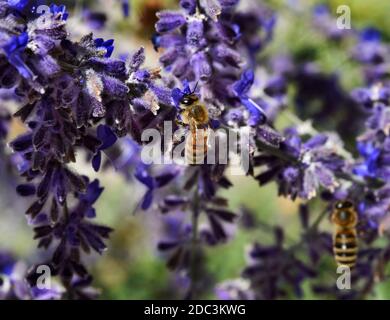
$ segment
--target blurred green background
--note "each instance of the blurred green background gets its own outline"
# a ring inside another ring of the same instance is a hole
[[[102,289],[102,298],[111,299],[144,299],[181,298],[172,289],[173,277],[165,266],[165,261],[158,254],[156,248],[159,216],[157,212],[142,212],[132,215],[133,209],[143,194],[143,188],[139,183],[128,184],[123,177],[110,170],[98,175],[83,163],[77,163],[78,170],[87,173],[92,178],[98,176],[105,190],[97,205],[98,221],[108,225],[115,229],[107,251],[102,257],[91,257],[96,286]],[[322,70],[328,73],[337,72],[345,89],[350,89],[362,83],[360,71],[355,63],[350,60],[344,43],[329,43],[324,36],[313,28],[311,21],[311,7],[320,1],[299,0],[262,1],[278,11],[278,21],[273,41],[261,55],[265,57],[283,53],[295,53],[306,47],[315,48],[315,59]],[[97,36],[112,37],[116,39],[116,54],[128,52],[142,45],[146,47],[149,65],[157,65],[158,56],[149,42],[155,20],[154,15],[157,10],[175,6],[176,1],[140,0],[131,0],[131,16],[127,19],[123,18],[117,1],[93,1],[91,6],[108,14],[107,30],[97,32]],[[299,237],[299,220],[297,214],[298,203],[277,197],[277,191],[274,185],[260,188],[250,177],[230,177],[236,187],[221,193],[229,200],[231,208],[236,209],[244,204],[256,213],[256,218],[270,225],[278,224],[286,226],[289,242]],[[1,247],[15,252],[24,260],[34,255],[36,242],[32,240],[32,232],[26,224],[23,212],[26,204],[17,199],[10,187],[0,186],[0,239]],[[245,247],[253,241],[265,243],[272,241],[272,235],[260,229],[245,230],[237,229],[232,240],[225,244],[207,250],[207,268],[216,283],[229,279],[238,277],[245,264]],[[374,26],[381,30],[386,39],[390,39],[390,0],[333,0],[320,3],[328,3],[335,15],[337,5],[350,5],[352,12],[352,24],[356,27]],[[390,284],[383,283],[377,286],[373,299],[390,299]],[[82,33],[81,21],[75,17],[69,22],[75,29]],[[18,124],[14,124],[10,139],[23,129]],[[278,123],[279,128],[287,125],[289,121],[282,118]],[[306,299],[315,298],[307,286]],[[324,221],[321,228],[330,229],[329,221]],[[334,262],[329,259],[321,265],[325,268]],[[211,291],[203,298],[216,298]],[[74,4],[69,7],[77,12],[79,7]],[[331,282],[335,274],[327,274]]]

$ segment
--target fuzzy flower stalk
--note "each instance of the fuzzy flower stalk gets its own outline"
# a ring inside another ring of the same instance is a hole
[[[245,253],[247,261],[237,278],[217,285],[215,294],[222,299],[275,299],[304,296],[304,290],[310,290],[319,295],[340,299],[363,298],[372,293],[374,284],[386,278],[384,271],[390,259],[389,238],[390,216],[390,87],[387,70],[389,49],[374,29],[339,34],[333,27],[333,18],[325,7],[315,8],[313,22],[327,40],[341,42],[351,36],[356,43],[350,54],[360,64],[365,84],[349,93],[344,90],[336,77],[319,71],[315,63],[307,61],[301,64],[296,57],[273,57],[271,69],[259,56],[273,36],[276,14],[263,4],[232,0],[180,0],[178,10],[158,12],[153,44],[160,57],[161,69],[145,69],[145,50],[140,47],[125,60],[113,57],[114,39],[95,38],[92,33],[73,40],[67,29],[68,13],[65,6],[50,5],[50,10],[39,16],[27,14],[27,1],[0,0],[0,97],[15,101],[19,108],[14,115],[25,124],[25,131],[9,144],[14,153],[3,162],[16,167],[22,181],[17,187],[17,194],[32,200],[25,214],[40,248],[44,249],[43,262],[28,268],[18,268],[19,263],[7,253],[0,252],[0,272],[9,285],[0,294],[3,298],[32,299],[48,298],[89,299],[98,297],[98,291],[91,287],[93,278],[86,267],[86,255],[105,252],[112,229],[97,223],[95,206],[105,188],[99,182],[76,171],[74,163],[84,160],[96,171],[112,167],[145,192],[135,210],[149,210],[159,213],[165,229],[157,245],[185,299],[199,299],[213,288],[213,278],[207,271],[207,249],[229,241],[239,228],[256,230],[271,235],[270,243],[254,241]],[[228,198],[221,196],[223,189],[234,188],[229,170],[234,164],[234,149],[246,155],[248,166],[239,172],[263,186],[273,182],[277,187],[278,196],[300,201],[299,214],[301,225],[299,236],[291,239],[283,228],[257,221],[250,209],[231,210]],[[337,201],[349,199],[358,213],[359,256],[352,274],[353,290],[341,293],[333,284],[333,275],[321,274],[322,265],[335,267],[332,250],[332,235],[324,226]],[[185,143],[186,136],[201,131],[215,140],[207,145],[203,163],[148,163],[142,155],[147,130],[159,133],[159,160],[175,160],[174,150],[181,145],[196,154],[198,145]],[[316,126],[324,116],[331,118],[345,109],[349,119],[356,113],[349,129],[341,130],[345,122],[336,123],[332,132]],[[43,291],[36,287],[38,267],[46,265],[59,284],[54,290]],[[10,112],[1,104],[0,109],[0,138],[3,143],[11,121]],[[196,104],[205,115],[201,121],[187,110]],[[233,132],[238,138],[226,145],[223,140]],[[288,125],[279,130],[278,119],[288,119]],[[289,112],[294,106],[304,121]],[[287,94],[291,92],[293,107],[287,104]],[[309,109],[312,105],[320,106],[314,115]],[[167,122],[176,133],[165,132]],[[129,10],[124,0],[125,17]],[[359,121],[366,118],[364,127]]]
[[[53,276],[58,276],[66,291],[64,296],[71,299],[96,297],[96,292],[89,287],[92,279],[83,262],[84,255],[94,251],[101,254],[106,250],[105,242],[112,230],[93,221],[96,215],[94,207],[103,190],[98,181],[79,174],[69,166],[77,160],[77,150],[84,149],[95,170],[99,170],[104,152],[116,143],[117,138],[138,130],[133,123],[140,123],[133,115],[151,113],[153,108],[159,109],[159,102],[164,103],[164,90],[155,84],[153,72],[140,68],[145,59],[143,49],[136,52],[127,62],[111,57],[114,48],[112,40],[95,39],[91,33],[76,41],[71,40],[66,28],[67,12],[65,6],[50,5],[50,11],[38,17],[25,16],[22,12],[26,1],[0,1],[0,40],[1,88],[9,91],[9,96],[18,102],[22,107],[14,114],[26,124],[26,131],[9,144],[15,153],[15,164],[25,182],[17,187],[18,195],[34,199],[26,212],[29,224],[33,226],[38,247],[51,251],[53,255],[42,263],[49,266]],[[34,279],[34,267],[30,279]]]

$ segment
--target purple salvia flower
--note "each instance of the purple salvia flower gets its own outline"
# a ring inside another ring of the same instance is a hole
[[[236,95],[240,100],[244,106],[249,110],[250,116],[247,123],[251,126],[257,126],[258,124],[262,124],[266,121],[266,117],[262,108],[258,105],[251,99],[247,95],[248,92],[254,81],[254,73],[250,70],[246,70],[248,71],[244,72],[240,80],[236,82],[233,86],[233,90]]]
[[[11,37],[7,44],[3,44],[2,48],[6,55],[9,61],[18,71],[24,78],[34,80],[36,77],[31,70],[25,63],[23,60],[22,54],[26,47],[28,42],[28,34],[25,32],[19,35]]]

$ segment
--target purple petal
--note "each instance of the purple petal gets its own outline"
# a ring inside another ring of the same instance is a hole
[[[144,48],[142,47],[132,55],[129,60],[129,70],[133,72],[139,69],[142,64],[144,63],[145,59],[145,55]]]
[[[362,32],[361,31],[360,36],[361,41],[376,42],[380,42],[381,40],[381,34],[379,30],[371,27],[370,27],[363,29]]]
[[[155,187],[155,182],[154,178],[150,176],[147,170],[144,166],[139,165],[136,169],[134,174],[135,178],[150,189],[154,189]]]
[[[160,188],[166,185],[170,182],[177,176],[177,172],[171,172],[167,173],[160,175],[155,178],[157,187]]]
[[[155,26],[157,32],[168,32],[178,28],[184,25],[186,22],[185,18],[181,13],[169,11],[164,11],[156,13],[159,19]]]
[[[35,194],[35,190],[36,190],[34,185],[30,184],[20,184],[22,185],[18,185],[16,189],[17,193],[22,196],[30,196]]]
[[[283,136],[278,132],[270,127],[266,125],[262,125],[264,126],[259,126],[258,131],[258,136],[261,141],[273,147],[278,148],[280,147],[280,143],[284,140]]]
[[[97,172],[98,172],[100,168],[102,156],[101,158],[101,153],[99,150],[94,156],[92,159],[92,166],[96,173]]]
[[[149,189],[143,198],[142,202],[141,207],[143,210],[147,210],[151,206],[153,199],[153,190],[151,189],[150,191]]]
[[[328,139],[328,138],[329,137],[324,134],[319,134],[311,138],[305,143],[304,142],[304,147],[307,149],[311,149],[324,145]]]
[[[188,45],[195,47],[200,47],[202,43],[204,29],[203,22],[200,20],[193,20],[188,24],[187,29],[186,37]]]
[[[123,0],[121,1],[122,5],[122,11],[125,18],[129,17],[130,11],[130,5],[129,0]]]
[[[158,37],[158,47],[166,48],[175,47],[184,46],[186,42],[186,40],[182,35],[178,34],[163,34]]]
[[[154,85],[150,85],[150,89],[156,96],[159,102],[165,105],[172,105],[172,100],[171,91],[163,87],[158,86]]]
[[[197,0],[180,0],[180,6],[185,10],[186,10],[188,14],[193,15],[196,11]]]
[[[26,5],[28,4],[29,0],[8,0],[8,5],[13,8],[19,10],[23,10]]]
[[[101,78],[103,82],[104,88],[104,93],[108,96],[113,99],[124,99],[127,95],[129,88],[121,81],[113,77],[108,76],[104,74]]]
[[[218,61],[225,65],[229,65],[235,67],[235,68],[239,68],[242,61],[241,56],[238,52],[224,44],[219,44],[213,48],[212,53],[213,57]]]
[[[237,5],[240,0],[219,0],[220,3],[222,7],[231,7]]]
[[[172,98],[176,107],[179,107],[181,101],[184,95],[184,93],[178,88],[174,88],[172,91]]]
[[[241,77],[238,81],[234,83],[233,88],[234,93],[238,96],[246,95],[249,91],[254,82],[254,73],[252,70],[248,70],[243,73]]]
[[[99,149],[102,150],[104,150],[110,148],[117,140],[117,138],[113,131],[108,126],[104,125],[99,125],[97,129],[97,135],[98,139],[102,142],[102,144]]]
[[[254,102],[253,100],[245,98],[240,98],[241,102],[248,110],[250,114],[249,118],[248,119],[248,125],[253,127],[265,123],[267,119],[265,114],[261,107]]]
[[[217,0],[200,0],[200,4],[203,9],[204,9],[206,13],[212,20],[216,21],[218,20],[218,16],[220,15],[222,10],[220,2]]]
[[[192,56],[190,63],[194,70],[196,76],[198,80],[205,81],[206,81],[210,78],[212,74],[212,70],[209,62],[207,57],[205,53],[201,51]]]

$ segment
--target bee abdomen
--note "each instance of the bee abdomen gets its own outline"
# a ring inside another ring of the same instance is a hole
[[[343,266],[347,266],[351,268],[355,266],[357,258],[358,248],[356,230],[341,230],[336,233],[334,239],[333,247],[334,255],[337,264]]]
[[[191,165],[198,164],[204,164],[204,159],[207,153],[208,148],[207,144],[208,136],[208,129],[197,129],[191,132],[187,138],[185,148],[185,155],[187,163]]]

